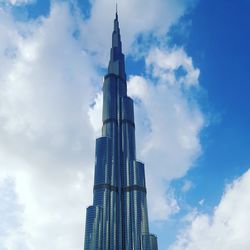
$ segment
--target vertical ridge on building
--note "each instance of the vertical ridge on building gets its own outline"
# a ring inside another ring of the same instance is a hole
[[[102,136],[96,140],[95,164],[94,189],[93,206],[87,207],[84,250],[158,250],[156,236],[149,233],[146,193],[146,186],[144,164],[136,160],[135,133],[134,115],[133,100],[127,96],[127,89],[124,54],[122,52],[122,46],[117,9],[114,24],[114,29],[112,35],[112,47],[110,51],[110,58],[107,75],[105,77],[103,85],[103,117]]]

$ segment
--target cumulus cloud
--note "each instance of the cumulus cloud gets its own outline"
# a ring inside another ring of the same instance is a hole
[[[201,151],[201,147],[199,138],[200,132],[204,125],[204,118],[199,106],[194,100],[190,101],[189,87],[198,85],[199,70],[194,67],[192,63],[192,59],[180,48],[176,49],[162,50],[159,49],[150,51],[146,61],[147,68],[149,69],[147,77],[139,76],[132,76],[129,81],[128,86],[129,93],[137,100],[136,111],[136,123],[139,127],[138,136],[138,141],[139,157],[145,161],[147,168],[147,180],[149,184],[149,203],[151,214],[151,218],[156,219],[165,219],[172,213],[178,211],[178,207],[173,196],[170,200],[166,197],[166,183],[173,179],[183,177],[190,168]],[[181,78],[177,77],[179,67],[183,67],[183,72]],[[151,206],[150,204],[155,204],[156,200],[165,203],[160,206]]]
[[[37,1],[35,0],[1,0],[0,3],[2,2],[5,3],[15,6],[18,6],[30,4],[33,4]]]
[[[188,192],[193,186],[193,183],[191,181],[187,180],[186,180],[183,185],[181,190],[184,192]],[[200,205],[202,205],[204,201],[205,200],[201,201],[200,200]]]
[[[23,249],[25,246],[25,236],[23,232],[21,227],[22,219],[22,206],[18,203],[18,199],[15,193],[14,188],[15,190],[13,179],[12,181],[10,177],[0,181],[0,218],[1,222],[0,229],[0,249]]]
[[[89,108],[88,114],[91,124],[95,132],[96,137],[100,137],[101,136],[102,120],[102,116],[103,98],[103,94],[102,92],[98,92],[96,95],[93,105],[91,105],[90,110]]]
[[[185,51],[181,48],[177,48],[167,51],[163,51],[157,48],[152,50],[147,58],[146,62],[148,66],[152,72],[152,76],[163,79],[170,84],[197,85],[200,73],[199,69],[194,67],[192,60],[192,58],[187,56]]]
[[[100,80],[90,58],[81,48],[81,44],[72,35],[77,24],[71,14],[67,4],[54,4],[49,17],[40,19],[33,23],[28,23],[24,28],[21,23],[16,23],[10,14],[4,12],[1,16],[0,29],[2,40],[1,45],[1,60],[2,64],[0,76],[0,134],[1,138],[0,147],[0,177],[3,181],[8,177],[12,179],[15,184],[13,190],[23,208],[21,225],[19,231],[12,230],[1,242],[4,249],[22,249],[9,244],[16,241],[18,233],[24,232],[27,249],[80,249],[82,245],[85,208],[91,201],[92,167],[94,156],[94,134],[87,113],[94,94],[94,83]]]
[[[90,19],[82,18],[78,10],[70,8],[68,2],[60,3],[54,2],[48,17],[41,17],[35,20],[23,22],[17,22],[8,10],[0,9],[0,138],[0,178],[1,186],[0,197],[6,206],[0,207],[1,216],[13,219],[13,223],[0,227],[1,248],[10,250],[71,249],[82,249],[86,206],[91,204],[94,160],[94,138],[100,134],[102,95],[97,93],[102,80],[98,70],[100,65],[106,65],[109,52],[113,14],[112,1],[93,1]],[[163,219],[179,209],[174,196],[174,192],[166,189],[166,181],[183,176],[190,167],[200,152],[199,132],[203,124],[203,117],[195,102],[189,103],[186,92],[189,87],[198,85],[198,70],[193,66],[192,61],[181,48],[150,50],[146,61],[148,72],[146,76],[131,76],[128,84],[129,92],[136,100],[136,117],[138,149],[138,157],[146,162],[147,176],[150,203],[156,201],[161,205],[157,211],[149,207],[154,219]],[[166,33],[170,25],[177,21],[191,2],[177,1],[157,1],[157,5],[154,1],[120,1],[119,6],[125,51],[130,52],[137,48],[136,40],[139,34],[146,37],[153,30],[159,39]],[[178,57],[170,67],[167,61],[169,56]],[[154,72],[166,70],[168,77],[162,77]],[[146,25],[140,16],[148,16]],[[28,1],[12,1],[12,3],[23,3]],[[163,26],[162,18],[166,18]],[[158,176],[157,171],[163,174]],[[183,71],[180,75],[179,68]]]
[[[248,250],[250,245],[249,232],[249,226],[250,220],[249,216],[250,204],[250,199],[249,195],[250,189],[250,169],[243,175],[231,184],[227,186],[219,204],[215,207],[212,215],[200,213],[198,213],[192,218],[191,223],[185,230],[180,233],[176,242],[168,249],[175,250],[206,250],[210,249],[219,250]]]

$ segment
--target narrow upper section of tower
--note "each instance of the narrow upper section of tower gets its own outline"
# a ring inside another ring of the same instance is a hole
[[[119,25],[118,17],[118,13],[116,11],[116,16],[114,22],[114,29],[112,37],[112,47],[116,47],[121,49],[121,39]]]
[[[118,13],[116,8],[116,12],[114,22],[114,29],[112,35],[112,47],[110,53],[110,60],[108,69],[108,73],[110,74],[114,74],[123,78],[126,79],[125,69],[124,56],[122,52],[122,45],[120,31],[118,17]]]

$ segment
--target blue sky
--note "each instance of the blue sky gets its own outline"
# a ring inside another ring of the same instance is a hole
[[[246,250],[250,249],[249,232],[250,153],[250,113],[249,85],[250,23],[249,17],[250,5],[249,0],[191,1],[156,0],[158,1],[119,1],[119,15],[128,79],[128,89],[136,104],[137,150],[138,157],[145,162],[147,174],[149,211],[151,222],[151,231],[158,234],[159,250],[204,250],[208,249],[233,250]],[[115,1],[91,1],[8,0],[0,2],[0,61],[3,66],[1,71],[0,134],[2,141],[0,145],[0,205],[0,216],[4,222],[0,229],[0,249],[15,250],[51,249],[51,245],[45,241],[48,231],[53,241],[53,250],[81,249],[86,207],[91,203],[95,138],[100,135],[100,123],[102,98],[101,91],[102,77],[106,70],[111,39],[112,22],[114,15]],[[228,240],[228,233],[233,237]]]
[[[200,79],[201,85],[205,89],[207,97],[201,100],[202,103],[207,102],[204,106],[207,113],[211,113],[212,117],[210,124],[203,132],[202,141],[204,152],[197,164],[198,168],[193,171],[196,180],[201,184],[199,186],[208,197],[212,205],[217,203],[223,188],[224,183],[230,181],[245,172],[249,167],[249,140],[248,135],[249,121],[249,100],[248,96],[249,88],[249,79],[248,68],[249,62],[248,53],[249,55],[250,26],[248,12],[250,5],[248,1],[241,1],[240,5],[232,1],[220,1],[216,3],[213,1],[206,2],[202,0],[190,17],[192,20],[192,27],[187,44],[187,49],[199,67],[202,73]],[[211,179],[212,183],[208,182],[204,187],[204,180]],[[196,179],[198,175],[200,180]]]

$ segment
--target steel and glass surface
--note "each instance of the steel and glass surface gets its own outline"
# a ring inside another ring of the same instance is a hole
[[[112,46],[110,54],[110,60],[108,68],[108,72],[105,78],[103,86],[103,116],[102,137],[96,140],[94,191],[93,206],[88,207],[87,211],[84,250],[158,250],[156,236],[149,233],[144,164],[136,160],[135,135],[135,130],[133,100],[127,96],[127,88],[124,57],[121,39],[117,12],[114,23],[114,30],[112,36]]]

